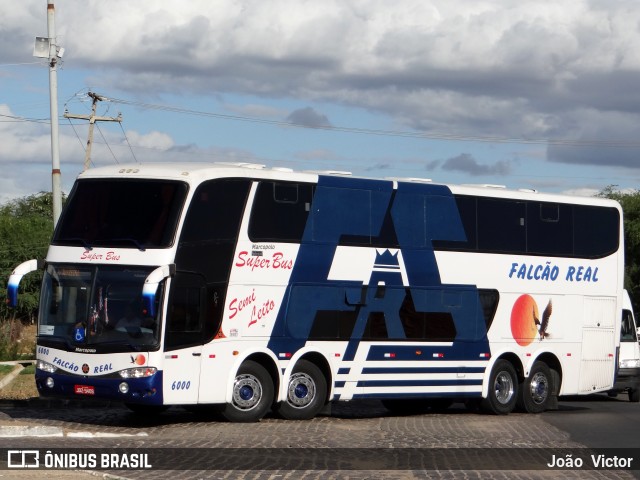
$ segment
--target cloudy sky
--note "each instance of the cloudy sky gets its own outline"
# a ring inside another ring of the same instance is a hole
[[[76,175],[82,171],[87,137],[87,121],[63,119],[63,113],[89,115],[92,91],[106,98],[98,104],[98,115],[112,118],[122,113],[122,122],[97,122],[91,166],[134,162],[241,161],[306,170],[344,170],[368,177],[419,177],[447,183],[489,183],[554,192],[592,194],[609,185],[636,189],[640,184],[640,8],[636,0],[312,0],[146,0],[58,0],[55,4],[56,44],[65,50],[58,69],[58,99],[60,118],[60,156],[64,192],[68,192]],[[32,55],[35,36],[47,37],[47,0],[19,0],[3,7],[0,25],[0,201],[51,189],[51,161],[48,65]]]

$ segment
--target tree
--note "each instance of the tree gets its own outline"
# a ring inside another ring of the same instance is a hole
[[[8,278],[14,268],[24,261],[34,258],[44,258],[53,232],[52,207],[52,193],[42,192],[6,203],[0,207],[0,287],[6,299],[7,284]],[[35,272],[24,277],[21,283],[18,307],[10,310],[4,301],[0,305],[0,319],[16,318],[26,322],[33,322],[37,315],[40,288],[41,276]]]
[[[625,287],[629,292],[635,311],[639,312],[640,298],[640,191],[636,190],[629,192],[622,192],[616,189],[615,186],[608,186],[598,194],[598,196],[616,200],[621,204],[624,216],[625,265],[625,277],[624,281]]]

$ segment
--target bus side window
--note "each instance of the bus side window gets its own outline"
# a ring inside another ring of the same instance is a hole
[[[302,238],[311,207],[313,188],[311,184],[302,183],[282,182],[261,181],[257,189],[249,224],[249,237],[254,242],[292,242],[299,243]]]

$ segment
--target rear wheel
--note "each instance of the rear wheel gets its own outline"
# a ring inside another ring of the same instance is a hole
[[[222,415],[228,420],[232,422],[257,422],[264,416],[271,406],[274,396],[274,388],[272,380],[266,369],[262,365],[250,360],[243,363],[238,372],[234,381],[232,396],[231,402],[226,404],[222,411]]]
[[[630,403],[631,402],[636,403],[640,402],[640,390],[636,389],[630,389],[628,393]]]
[[[524,379],[518,392],[518,407],[529,413],[540,413],[546,410],[550,403],[553,390],[553,383],[550,368],[543,362],[535,362],[528,377]]]
[[[276,412],[286,419],[299,420],[311,419],[322,409],[325,403],[327,395],[327,387],[326,380],[321,370],[314,364],[306,360],[300,360],[296,365],[288,383],[286,399],[276,406]]]
[[[494,365],[490,375],[488,397],[482,401],[483,408],[491,413],[499,415],[506,415],[513,411],[517,400],[518,383],[515,369],[510,362],[500,359]]]

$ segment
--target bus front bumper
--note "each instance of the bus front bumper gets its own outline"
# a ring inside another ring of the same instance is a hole
[[[162,388],[162,371],[158,371],[149,377],[135,378],[97,377],[51,373],[36,368],[35,378],[37,390],[42,397],[60,397],[70,399],[88,399],[111,400],[130,403],[153,405],[162,405],[163,401]]]

